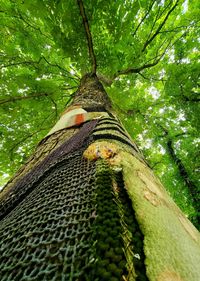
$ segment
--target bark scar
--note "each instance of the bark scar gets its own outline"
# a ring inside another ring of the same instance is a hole
[[[102,141],[103,142],[95,142],[90,145],[84,152],[83,155],[86,159],[91,160],[96,160],[100,158],[105,159],[110,159],[115,157],[118,153],[118,149],[116,145],[114,144]]]

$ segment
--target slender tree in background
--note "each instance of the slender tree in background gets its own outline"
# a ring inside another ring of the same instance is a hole
[[[142,154],[123,127],[117,116],[124,113],[135,121],[135,131],[139,123],[138,116],[143,120],[144,129],[153,124],[152,132],[157,127],[158,135],[162,132],[161,139],[166,139],[166,147],[179,172],[180,182],[182,177],[183,185],[195,211],[192,217],[197,224],[198,208],[198,189],[194,182],[196,178],[189,179],[190,171],[173,148],[172,140],[180,136],[189,135],[195,131],[195,118],[183,129],[178,134],[176,129],[170,131],[167,116],[161,118],[149,112],[164,101],[158,99],[153,103],[141,100],[144,108],[138,104],[142,96],[128,102],[122,95],[128,93],[126,89],[120,91],[122,86],[137,90],[141,89],[144,96],[147,81],[151,87],[150,93],[154,97],[159,94],[152,81],[163,84],[165,93],[169,92],[172,86],[176,96],[179,91],[189,105],[179,111],[179,123],[186,113],[190,116],[191,102],[198,100],[194,95],[197,91],[195,65],[185,73],[181,64],[185,54],[191,50],[183,47],[185,35],[197,25],[194,19],[195,9],[185,17],[188,2],[175,1],[161,2],[151,1],[147,3],[131,2],[109,4],[99,0],[95,5],[80,1],[66,3],[60,1],[50,4],[44,1],[29,3],[15,3],[3,1],[3,23],[5,27],[4,45],[8,50],[2,49],[2,77],[14,76],[3,86],[7,93],[1,101],[2,105],[40,98],[49,100],[57,118],[59,94],[64,90],[77,88],[77,79],[79,80],[78,89],[68,98],[67,107],[56,124],[38,145],[35,152],[1,192],[1,263],[0,270],[1,280],[199,280],[200,248],[199,233],[169,196],[159,181],[153,174]],[[168,63],[175,53],[179,60],[176,66],[163,67],[168,54]],[[168,110],[171,115],[174,108],[167,105],[174,99],[165,97],[165,105],[159,108],[160,112]],[[122,106],[119,102],[113,108],[115,84],[119,89]],[[39,118],[50,111],[41,102],[41,109],[37,105]],[[9,91],[15,86],[15,77],[17,89],[22,82],[24,88],[19,88],[17,95],[10,95]],[[120,77],[139,74],[144,83],[133,77],[128,80]],[[33,44],[37,41],[36,32],[45,41],[39,46]],[[19,32],[15,36],[15,41],[11,47],[9,40],[13,38],[11,34],[15,29]],[[111,89],[110,100],[100,80]],[[87,61],[87,55],[82,43],[86,39],[90,65]],[[157,78],[148,70],[159,66]],[[77,67],[88,73],[79,78]],[[54,48],[54,55],[46,57],[52,44]],[[107,18],[109,11],[116,17],[115,22]],[[60,91],[57,95],[58,101],[52,90],[59,86]],[[123,29],[129,30],[123,43]],[[179,71],[183,78],[176,81],[176,75]],[[176,22],[175,26],[169,23],[169,17]],[[112,43],[116,44],[113,52],[109,50]],[[16,146],[20,153],[21,142],[17,142]],[[187,95],[187,88],[192,89],[191,95]],[[184,75],[188,75],[188,82],[184,82]],[[196,51],[193,47],[191,56],[195,56]],[[155,156],[154,167],[159,164]],[[126,46],[130,48],[129,52],[122,48]],[[70,62],[78,58],[76,65]],[[142,42],[134,44],[140,37]],[[108,68],[109,63],[112,68],[111,74]],[[144,30],[148,36],[142,37]],[[64,85],[60,78],[64,75]],[[92,24],[95,17],[97,24]],[[33,118],[30,111],[28,118]],[[41,46],[45,48],[41,54]],[[34,102],[30,102],[30,106],[34,106]],[[73,25],[72,19],[77,19]],[[29,139],[31,134],[23,139]],[[37,48],[40,53],[38,58]]]

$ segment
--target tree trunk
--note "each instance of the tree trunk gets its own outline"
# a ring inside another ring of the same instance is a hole
[[[200,280],[199,266],[200,262],[200,239],[198,231],[188,220],[172,200],[146,164],[141,154],[120,123],[114,115],[110,102],[102,86],[95,75],[88,75],[82,78],[81,83],[73,102],[55,126],[39,144],[34,155],[30,158],[28,162],[8,184],[0,194],[1,206],[1,223],[0,232],[1,236],[0,269],[1,280],[93,280],[141,280],[176,281],[181,280],[196,281]]]

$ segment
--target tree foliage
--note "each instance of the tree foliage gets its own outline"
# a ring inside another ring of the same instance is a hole
[[[150,165],[161,179],[169,192],[182,209],[194,222],[197,214],[197,206],[194,199],[198,186],[198,151],[199,81],[198,45],[199,19],[199,1],[189,0],[156,0],[138,0],[112,1],[98,0],[96,1],[84,1],[84,7],[90,29],[97,66],[97,72],[99,79],[103,82],[117,112],[125,127],[141,148]],[[32,152],[35,145],[49,130],[72,97],[79,83],[80,77],[85,73],[91,71],[91,58],[88,54],[89,49],[82,17],[76,0],[57,0],[53,1],[41,0],[23,1],[1,0],[0,20],[2,25],[0,50],[1,96],[0,102],[1,108],[1,160],[2,186]]]

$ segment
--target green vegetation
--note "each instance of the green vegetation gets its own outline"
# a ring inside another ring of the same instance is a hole
[[[189,0],[148,0],[138,0],[112,1],[99,0],[95,1],[83,1],[90,28],[97,65],[97,74],[104,84],[119,117],[127,130],[142,150],[149,164],[160,178],[170,194],[188,217],[196,224],[198,192],[198,150],[199,140],[198,136],[199,122],[199,65],[198,61],[199,31],[199,1]],[[1,145],[0,166],[2,187],[32,152],[37,142],[44,137],[56,121],[77,88],[81,75],[91,71],[91,52],[88,56],[88,44],[82,19],[77,1],[17,0],[0,0],[1,9],[0,60],[0,87],[1,91],[0,106],[1,130],[0,128]]]

